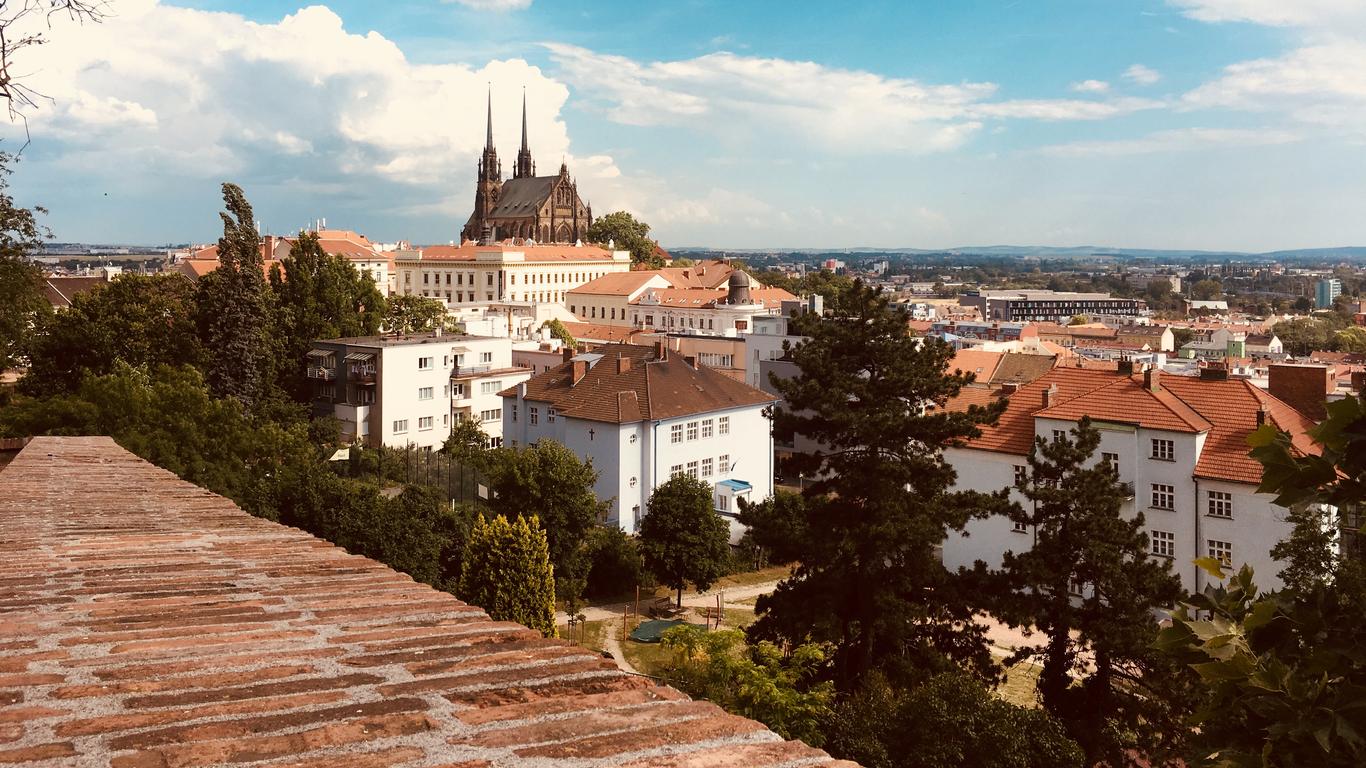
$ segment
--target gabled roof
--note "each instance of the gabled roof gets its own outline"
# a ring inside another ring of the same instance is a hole
[[[623,296],[632,297],[652,282],[661,287],[666,284],[666,280],[654,271],[630,271],[607,274],[573,288],[566,292],[570,296],[582,294],[601,296]]]
[[[509,218],[534,217],[538,209],[551,195],[559,176],[539,176],[508,179],[503,182],[497,201],[487,218]]]
[[[1008,383],[1024,384],[1035,380],[1053,369],[1058,361],[1057,355],[1015,353],[1005,353],[994,374],[987,380],[990,385],[997,386]]]
[[[567,417],[613,423],[666,419],[776,402],[777,398],[705,366],[691,367],[678,353],[669,353],[665,360],[657,359],[656,347],[609,343],[594,351],[603,357],[588,369],[576,384],[572,380],[574,361],[568,361],[527,381],[524,400],[545,403]],[[500,393],[503,397],[515,397],[518,391],[515,386]],[[619,357],[629,361],[623,372]]]
[[[626,342],[634,337],[648,332],[628,326],[617,326],[599,323],[581,322],[562,322],[562,324],[574,339],[578,341],[601,342]]]
[[[678,288],[716,288],[725,286],[734,269],[729,263],[719,260],[706,260],[686,267],[670,267],[653,270],[668,279],[672,286]]]
[[[56,276],[45,278],[44,288],[47,299],[54,308],[66,308],[70,306],[72,300],[76,295],[88,292],[105,283],[104,278],[99,276]]]
[[[1253,484],[1261,482],[1262,466],[1248,456],[1247,435],[1256,428],[1257,413],[1265,408],[1269,421],[1290,434],[1293,447],[1302,454],[1315,450],[1307,432],[1314,424],[1308,417],[1244,379],[1214,380],[1169,375],[1160,377],[1160,389],[1154,393],[1144,388],[1142,374],[1129,375],[1111,371],[1059,367],[1008,396],[1008,407],[996,425],[981,427],[982,436],[969,442],[966,447],[1025,456],[1030,451],[1036,431],[1035,417],[1075,421],[1085,416],[1104,421],[1132,424],[1152,429],[1207,435],[1193,475],[1197,477]],[[1052,385],[1058,386],[1052,407],[1043,407],[1044,392]]]
[[[221,266],[216,256],[212,259],[191,258],[182,260],[176,264],[176,269],[182,274],[196,281]],[[283,264],[278,260],[271,259],[263,262],[262,267],[263,273],[268,279],[273,266],[280,265],[283,271]]]
[[[985,384],[991,380],[1002,360],[1004,353],[983,351],[971,349],[963,349],[955,352],[954,356],[949,361],[947,369],[951,372],[956,370],[965,373],[972,373],[975,377],[975,381]]]

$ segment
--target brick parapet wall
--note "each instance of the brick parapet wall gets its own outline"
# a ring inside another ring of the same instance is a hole
[[[35,438],[0,476],[0,763],[36,766],[107,765],[123,768],[240,765],[305,768],[559,766],[820,766],[837,764],[823,753],[644,678],[625,674],[593,653],[545,638],[521,625],[491,621],[483,612],[368,559],[354,555],[300,531],[247,515],[228,501],[140,460],[105,438]]]

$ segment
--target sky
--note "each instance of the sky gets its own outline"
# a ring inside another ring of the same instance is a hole
[[[47,222],[59,241],[151,244],[213,241],[220,232],[221,182],[243,187],[265,231],[290,234],[320,218],[383,242],[443,243],[457,237],[473,205],[476,158],[484,142],[485,98],[492,91],[495,142],[509,176],[519,143],[521,95],[527,93],[531,150],[543,175],[566,163],[596,215],[626,209],[646,221],[665,247],[769,248],[946,247],[996,244],[1245,250],[1366,245],[1366,2],[1355,0],[906,0],[841,3],[693,0],[656,3],[553,0],[333,0],[324,6],[260,0],[109,0],[110,16],[97,25],[54,20],[48,44],[21,52],[26,84],[48,97],[27,113],[30,138],[10,182],[17,203],[48,207]],[[25,143],[24,125],[0,122],[0,149],[14,152]]]

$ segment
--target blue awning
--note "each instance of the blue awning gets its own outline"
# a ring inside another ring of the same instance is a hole
[[[741,480],[728,479],[719,482],[718,485],[728,488],[734,492],[752,490],[753,486],[749,483]]]

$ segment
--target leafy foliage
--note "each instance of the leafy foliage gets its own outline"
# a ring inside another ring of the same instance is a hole
[[[554,605],[555,601],[553,570],[549,557],[546,534],[535,517],[521,517],[512,522],[500,514],[491,520],[483,516],[475,520],[465,551],[458,595],[469,603],[480,606],[494,619],[521,623],[550,637],[555,635]]]
[[[542,329],[548,330],[552,337],[560,340],[568,348],[573,349],[577,346],[577,342],[560,320],[553,318],[542,324]]]
[[[854,694],[840,702],[827,723],[825,748],[835,756],[856,761],[867,768],[1037,768],[1080,768],[1085,765],[1082,750],[1070,740],[1062,724],[1042,710],[1020,707],[995,697],[980,681],[957,671],[939,674],[907,692],[895,689],[877,672],[868,675]]]
[[[771,561],[779,563],[788,563],[800,560],[809,535],[805,497],[800,495],[777,489],[773,495],[756,504],[741,498],[738,519],[747,528],[741,542],[741,549],[746,550],[756,546],[766,550]]]
[[[1093,461],[1101,433],[1084,417],[1069,434],[1049,442],[1037,437],[1028,459],[1027,475],[1016,486],[1028,503],[1013,508],[1009,517],[1033,530],[1033,546],[1022,552],[1005,552],[1001,569],[985,577],[983,593],[993,596],[993,613],[1007,624],[1042,634],[1044,644],[1019,648],[1009,662],[1036,659],[1043,661],[1038,687],[1044,707],[1066,725],[1071,737],[1084,747],[1089,764],[1121,765],[1180,735],[1181,727],[1174,725],[1167,709],[1179,703],[1171,690],[1154,693],[1146,683],[1163,679],[1160,658],[1150,646],[1156,635],[1155,610],[1174,604],[1183,592],[1167,561],[1150,558],[1142,513],[1128,519],[1120,512],[1124,494],[1113,466]]]
[[[441,451],[464,464],[475,467],[483,467],[488,457],[488,437],[477,419],[458,419],[444,442]]]
[[[282,358],[279,367],[282,385],[295,399],[306,400],[310,392],[309,381],[305,378],[307,354],[314,340],[372,335],[378,332],[381,320],[385,315],[385,300],[373,281],[356,270],[349,260],[341,256],[330,256],[323,251],[316,233],[300,232],[289,254],[282,261],[282,269],[273,269],[270,277]]]
[[[635,539],[629,536],[618,526],[609,524],[594,527],[587,535],[581,555],[585,574],[584,595],[591,598],[603,598],[621,595],[636,586],[649,586],[644,572],[642,559]]]
[[[588,228],[587,235],[590,242],[606,247],[610,244],[617,250],[627,250],[631,252],[632,264],[641,266],[648,269],[656,269],[664,266],[662,257],[655,254],[656,243],[649,238],[650,224],[636,220],[629,212],[619,211],[598,218]]]
[[[787,739],[799,739],[815,747],[823,743],[822,724],[829,715],[834,696],[833,684],[821,679],[828,649],[815,644],[802,644],[785,655],[775,644],[764,642],[746,646],[743,631],[731,630],[708,632],[699,626],[685,624],[666,629],[661,642],[675,654],[663,673],[669,682],[690,695],[710,700],[730,712],[757,720]]]
[[[262,407],[271,394],[274,381],[273,361],[278,357],[275,351],[262,255],[251,207],[241,189],[233,183],[223,183],[222,188],[226,211],[220,214],[225,231],[218,243],[219,267],[199,280],[198,323],[202,343],[211,353],[205,367],[205,377],[215,397],[234,397],[250,410]]]
[[[972,620],[974,605],[958,590],[959,578],[945,569],[934,551],[951,530],[961,529],[971,519],[1005,509],[1005,491],[994,495],[951,491],[956,473],[942,458],[941,447],[977,434],[977,425],[996,419],[1002,405],[951,413],[941,407],[973,377],[946,371],[954,350],[940,341],[911,339],[906,333],[907,314],[889,307],[888,297],[856,280],[833,318],[797,317],[797,329],[809,339],[788,352],[800,370],[800,378],[772,380],[788,405],[774,415],[775,433],[798,432],[824,446],[813,457],[792,467],[818,479],[806,487],[805,521],[783,524],[804,534],[800,544],[801,566],[771,595],[758,599],[759,619],[751,629],[751,638],[800,642],[806,637],[835,644],[836,682],[848,692],[862,676],[886,660],[927,670],[942,656],[975,664],[984,675],[994,668],[979,628]]]
[[[427,332],[447,325],[445,305],[439,299],[412,294],[399,294],[388,298],[383,326],[390,333],[405,334]]]
[[[52,312],[46,296],[42,271],[30,259],[41,247],[43,240],[51,234],[37,223],[37,216],[44,213],[45,209],[17,207],[8,191],[8,177],[16,157],[0,151],[0,372],[26,359],[25,348],[31,327]]]
[[[161,365],[197,364],[204,358],[196,332],[194,286],[179,275],[143,275],[125,274],[88,292],[75,295],[67,309],[47,316],[39,325],[31,343],[32,366],[20,384],[23,391],[35,395],[68,393],[76,389],[86,374],[104,375],[113,371],[116,362],[151,368]]]
[[[680,607],[683,588],[690,582],[700,591],[706,589],[727,572],[731,562],[729,547],[729,524],[714,511],[711,486],[697,479],[679,475],[656,487],[648,502],[648,512],[639,525],[639,547],[646,566],[663,584],[677,591]]]

